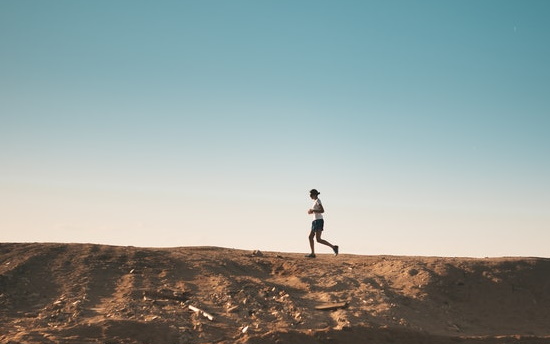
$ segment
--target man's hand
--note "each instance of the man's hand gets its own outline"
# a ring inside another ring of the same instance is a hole
[[[314,210],[313,209],[309,209],[308,212],[308,214],[313,214],[314,212]]]

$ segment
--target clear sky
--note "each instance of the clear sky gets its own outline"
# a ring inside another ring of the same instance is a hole
[[[341,247],[342,253],[457,256],[550,256],[550,1],[465,0],[461,1],[239,1],[150,1],[0,0],[0,242],[81,242],[141,246],[211,246],[309,253],[309,190],[317,187],[326,210],[324,238]],[[330,253],[327,247],[317,246],[317,253]]]

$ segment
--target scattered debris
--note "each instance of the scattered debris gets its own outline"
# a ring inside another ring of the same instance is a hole
[[[315,307],[315,309],[320,310],[334,310],[342,308],[346,308],[350,305],[349,304],[348,302],[342,302],[338,303],[331,303],[319,305]]]
[[[237,304],[236,306],[232,306],[227,309],[228,314],[229,313],[232,313],[238,310],[239,308],[239,307]]]
[[[143,290],[143,300],[171,300],[184,302],[188,300],[187,293],[183,292],[174,291],[169,289],[162,289],[158,290]]]
[[[210,314],[194,306],[190,305],[188,305],[188,307],[191,311],[195,311],[194,312],[202,315],[211,321],[215,320],[214,319],[213,315]]]

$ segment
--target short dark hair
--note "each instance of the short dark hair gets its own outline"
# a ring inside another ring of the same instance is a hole
[[[310,194],[314,194],[318,195],[321,193],[315,189],[311,189],[310,192]]]

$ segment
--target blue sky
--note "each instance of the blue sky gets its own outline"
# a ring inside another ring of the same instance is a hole
[[[550,256],[546,243],[550,238],[550,43],[550,3],[544,1],[53,1],[0,1],[0,207],[0,241],[86,242],[142,246],[183,246],[208,245],[277,251],[308,252],[310,188],[319,188],[327,213],[324,237],[349,253],[460,256]],[[331,251],[318,246],[318,253]]]

